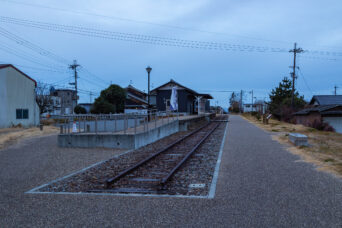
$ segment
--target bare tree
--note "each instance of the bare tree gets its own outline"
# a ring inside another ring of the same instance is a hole
[[[50,93],[48,85],[41,82],[38,82],[35,90],[36,94],[36,101],[40,109],[40,114],[50,111],[51,108],[53,104],[53,101],[50,95]]]

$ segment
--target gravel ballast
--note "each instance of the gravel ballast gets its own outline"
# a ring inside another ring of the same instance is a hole
[[[113,187],[108,189],[106,188],[105,181],[138,162],[187,134],[194,129],[203,125],[203,122],[192,127],[188,132],[180,132],[136,150],[121,155],[110,159],[102,163],[92,167],[84,171],[51,183],[35,190],[41,192],[75,192],[79,193],[82,192],[86,193],[93,192],[104,192],[108,193]],[[204,142],[180,168],[163,187],[162,191],[156,191],[141,192],[140,188],[136,189],[137,193],[149,194],[172,195],[201,196],[207,196],[209,191],[215,169],[220,148],[226,126],[226,122],[221,122],[218,127]],[[123,180],[115,185],[116,189],[129,189],[125,185]],[[139,185],[143,187],[148,183],[145,182],[153,179],[137,179]],[[175,151],[174,156],[179,156],[177,147],[171,151]],[[213,122],[211,125],[217,124]]]

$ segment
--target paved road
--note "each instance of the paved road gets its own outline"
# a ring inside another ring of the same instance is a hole
[[[237,116],[231,116],[223,154],[215,199],[204,199],[164,198],[72,195],[46,195],[24,194],[25,191],[93,163],[109,157],[118,152],[107,150],[84,150],[60,148],[55,147],[56,136],[32,140],[11,149],[0,151],[0,227],[60,227],[69,226],[85,227],[142,227],[158,226],[181,227],[187,226],[196,227],[340,227],[342,223],[342,181],[328,174],[316,171],[312,165],[298,161],[298,157],[284,150],[283,146],[271,140],[270,135]]]

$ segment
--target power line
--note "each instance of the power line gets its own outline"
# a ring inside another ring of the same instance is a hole
[[[30,49],[38,54],[49,58],[60,63],[67,64],[69,61],[53,53],[52,52],[42,48],[37,45],[34,44],[27,40],[16,35],[1,27],[0,28],[0,35],[1,35],[13,41],[18,44]]]
[[[92,37],[125,41],[157,45],[166,46],[171,46],[189,48],[193,48],[211,50],[231,51],[252,52],[272,52],[283,53],[288,52],[286,48],[259,46],[247,45],[233,44],[222,42],[217,42],[197,41],[163,37],[117,32],[109,31],[98,29],[89,28],[82,26],[74,26],[57,24],[20,19],[1,16],[0,19],[1,22],[14,24],[23,26],[36,28],[46,30],[61,32],[85,36]],[[310,50],[306,50],[306,53],[313,55],[323,55],[342,56],[342,52],[314,51]]]
[[[312,90],[308,84],[303,73],[302,72],[300,68],[298,68],[299,71],[301,75],[301,77],[303,80],[306,86],[309,90],[312,95],[314,95],[313,91]]]
[[[158,23],[148,22],[150,21],[135,20],[127,18],[111,16],[94,13],[88,11],[72,10],[68,9],[49,6],[46,5],[27,3],[15,1],[4,0],[0,0],[1,1],[10,3],[14,4],[18,4],[27,6],[47,9],[76,14],[80,14],[98,17],[104,18],[112,20],[116,20],[137,23],[163,27],[167,28],[180,30],[187,31],[191,31],[210,34],[216,35],[233,36],[245,39],[264,41],[271,42],[285,43],[289,44],[292,42],[277,40],[260,38],[254,37],[235,34],[211,31],[203,30],[194,28],[177,26]]]
[[[235,51],[258,52],[287,52],[286,48],[259,46],[246,45],[232,44],[219,42],[215,42],[197,41],[180,39],[163,37],[145,35],[128,33],[116,32],[77,26],[64,25],[20,19],[9,17],[5,17],[1,16],[0,19],[1,22],[14,24],[48,30],[74,34],[93,37],[126,41],[159,45],[166,46],[171,46],[193,48],[212,50]]]

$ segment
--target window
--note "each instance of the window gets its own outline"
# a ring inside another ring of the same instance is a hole
[[[29,117],[29,110],[27,109],[16,109],[16,119],[28,119]]]

